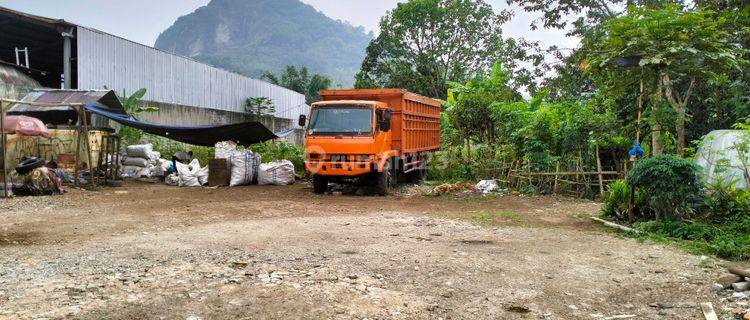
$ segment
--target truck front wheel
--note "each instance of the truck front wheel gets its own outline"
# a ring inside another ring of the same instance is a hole
[[[318,194],[323,194],[327,191],[328,187],[328,179],[327,177],[315,174],[314,176],[313,174],[313,188],[315,193]]]
[[[376,191],[378,195],[384,196],[389,193],[391,188],[394,184],[395,178],[394,174],[393,159],[388,160],[382,170],[383,171],[376,174]]]

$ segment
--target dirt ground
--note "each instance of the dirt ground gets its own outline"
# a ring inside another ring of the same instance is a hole
[[[386,197],[334,195],[314,195],[308,184],[283,187],[256,186],[210,189],[177,188],[152,184],[130,183],[122,188],[91,191],[72,190],[61,196],[0,200],[0,319],[33,318],[130,319],[279,319],[283,318],[334,319],[703,319],[698,303],[711,301],[721,314],[725,303],[710,287],[723,272],[713,259],[691,255],[668,247],[623,238],[591,222],[589,216],[597,213],[597,203],[558,197],[490,196],[428,197],[416,192]]]

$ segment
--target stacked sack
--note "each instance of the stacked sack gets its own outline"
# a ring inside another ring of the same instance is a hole
[[[159,177],[163,176],[163,167],[159,152],[153,151],[153,144],[143,144],[141,145],[131,145],[126,147],[126,155],[122,161],[123,166],[122,177],[141,178]]]
[[[247,149],[238,150],[236,143],[229,141],[222,142],[218,142],[215,146],[215,159],[226,159],[230,167],[230,187],[252,184],[256,183],[257,179],[258,166],[260,165],[260,155]]]
[[[295,171],[294,166],[290,160],[279,160],[266,163],[261,163],[261,155],[248,149],[238,149],[236,143],[229,141],[220,142],[215,145],[215,158],[220,159],[227,159],[230,167],[230,187],[242,185],[254,184],[265,185],[286,185],[293,184],[295,180]]]

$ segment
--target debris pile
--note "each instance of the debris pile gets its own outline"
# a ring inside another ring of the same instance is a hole
[[[58,194],[63,193],[62,180],[59,171],[52,168],[48,168],[42,159],[38,159],[41,163],[41,165],[28,170],[15,170],[10,176],[10,183],[14,195],[21,195],[34,196]]]
[[[446,183],[438,186],[433,189],[430,193],[432,195],[439,195],[450,194],[454,193],[461,192],[467,193],[476,191],[475,185],[470,183],[464,183],[458,182],[460,183]]]
[[[733,303],[735,307],[730,310],[726,310],[736,315],[740,319],[746,319],[750,320],[750,306],[748,305],[750,296],[750,270],[746,270],[737,268],[728,268],[728,274],[717,279],[712,288],[721,295],[726,295],[721,300]]]

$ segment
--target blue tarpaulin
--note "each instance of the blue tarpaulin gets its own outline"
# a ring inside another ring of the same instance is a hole
[[[126,113],[124,109],[103,107],[94,103],[87,102],[85,105],[86,110],[90,112],[109,119],[126,126],[136,128],[148,133],[168,138],[174,140],[194,145],[207,146],[214,146],[217,142],[224,141],[234,141],[241,145],[247,146],[258,143],[270,140],[284,137],[292,133],[294,129],[286,130],[275,134],[259,122],[246,122],[233,124],[210,126],[212,125],[198,126],[180,126],[146,123],[141,121]]]

